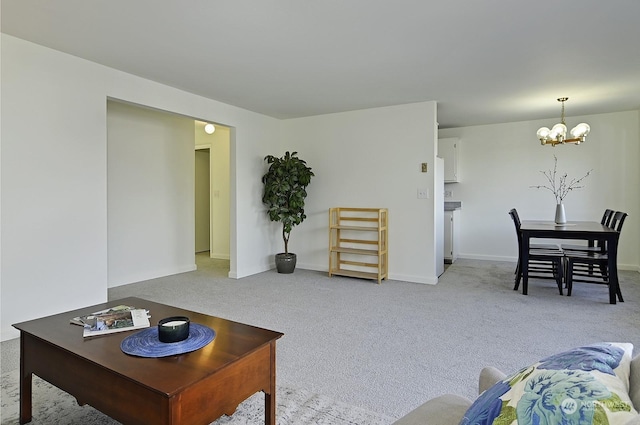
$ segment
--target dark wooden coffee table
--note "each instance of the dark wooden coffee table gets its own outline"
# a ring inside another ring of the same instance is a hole
[[[74,396],[80,405],[88,404],[124,424],[178,424],[189,425],[208,424],[224,414],[232,415],[239,403],[258,391],[265,392],[265,424],[275,425],[276,367],[276,341],[284,334],[277,332],[177,308],[137,298],[127,298],[14,325],[20,332],[20,424],[30,422],[32,418],[32,373]],[[192,322],[205,325],[215,330],[215,340],[203,348],[193,352],[165,358],[140,358],[124,354],[120,348],[121,341],[136,330],[83,339],[81,327],[68,323],[71,318],[121,304],[129,305],[150,310],[152,327],[163,317],[180,315],[189,317]]]

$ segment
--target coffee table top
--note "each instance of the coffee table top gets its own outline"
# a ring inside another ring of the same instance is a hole
[[[21,331],[79,356],[150,388],[170,396],[244,357],[248,354],[280,338],[282,333],[227,320],[134,297],[130,297],[13,325]],[[120,346],[123,339],[139,330],[128,331],[92,337],[84,338],[82,327],[69,323],[71,318],[84,315],[121,304],[128,305],[149,310],[151,326],[156,326],[160,319],[172,316],[188,316],[192,322],[207,326],[215,330],[216,336],[212,342],[199,350],[175,356],[159,358],[144,358],[127,355],[121,351]]]

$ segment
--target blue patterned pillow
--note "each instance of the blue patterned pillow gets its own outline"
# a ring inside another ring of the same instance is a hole
[[[628,395],[629,389],[630,362],[634,345],[626,343],[602,343],[578,348],[548,357],[502,380],[479,396],[466,413],[460,425],[516,424],[523,425],[569,425],[600,424],[605,425],[624,424],[638,415]]]

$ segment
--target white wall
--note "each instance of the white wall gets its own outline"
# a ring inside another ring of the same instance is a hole
[[[1,150],[1,273],[1,340],[18,336],[10,324],[105,301],[107,294],[107,98],[117,99],[207,121],[219,122],[231,127],[231,214],[230,277],[242,277],[268,269],[271,256],[275,249],[261,202],[261,176],[264,156],[279,149],[281,121],[234,107],[102,66],[9,36],[1,34],[1,97],[2,107]]]
[[[293,230],[289,245],[291,251],[298,254],[298,267],[328,271],[328,210],[332,207],[369,207],[389,209],[389,278],[422,283],[438,283],[435,270],[434,213],[433,189],[434,185],[433,164],[436,146],[436,102],[420,103],[287,120],[284,126],[284,145],[281,152],[273,152],[280,155],[286,150],[297,151],[313,170],[315,176],[309,185],[305,211],[308,219]],[[430,199],[417,199],[417,188],[430,188]],[[274,225],[273,237],[279,245],[279,253],[284,249],[281,238]],[[421,173],[420,162],[426,162],[431,165],[429,173]]]
[[[620,241],[619,268],[640,270],[640,173],[640,111],[631,111],[578,117],[566,117],[568,127],[584,121],[591,125],[591,133],[584,144],[578,145],[541,146],[535,135],[538,128],[555,124],[555,119],[439,130],[439,137],[461,137],[460,167],[462,178],[460,183],[447,184],[445,189],[453,191],[451,200],[462,200],[461,223],[460,256],[466,258],[506,260],[515,261],[517,254],[517,243],[512,222],[507,213],[512,207],[518,208],[521,218],[553,220],[555,210],[555,199],[549,191],[529,188],[546,182],[540,172],[554,167],[554,153],[558,159],[558,170],[568,173],[569,178],[580,177],[593,168],[592,174],[584,181],[584,188],[570,193],[564,200],[568,220],[600,220],[605,207],[627,212],[629,216],[625,222]]]
[[[106,100],[101,82],[105,76],[104,69],[93,66],[76,66],[78,59],[28,44],[2,34],[1,93],[2,112],[1,145],[2,198],[1,231],[2,258],[1,281],[1,340],[18,335],[11,324],[85,305],[90,305],[107,299],[106,165]]]
[[[230,244],[229,219],[230,183],[229,179],[230,175],[229,161],[230,155],[230,129],[220,126],[216,133],[211,146],[211,178],[212,200],[211,208],[212,218],[212,235],[210,256],[213,258],[224,259],[229,259],[229,242]],[[255,202],[259,203],[261,198],[261,192],[258,192]]]
[[[109,100],[107,107],[107,200],[108,286],[112,287],[196,269],[194,249],[195,227],[194,154],[193,147],[195,132],[193,120],[182,116],[135,106]]]
[[[210,186],[210,149],[197,149],[195,152],[195,253],[209,252],[211,243],[211,215],[210,211],[211,207]]]

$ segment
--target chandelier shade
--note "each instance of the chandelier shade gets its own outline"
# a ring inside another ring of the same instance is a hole
[[[542,126],[537,132],[537,136],[543,146],[549,144],[553,146],[560,144],[572,143],[578,145],[585,141],[586,137],[590,131],[590,126],[585,123],[581,123],[574,127],[569,133],[572,138],[567,138],[567,128],[565,122],[565,113],[564,102],[569,99],[566,97],[556,99],[562,103],[561,123],[555,124],[551,129]]]

